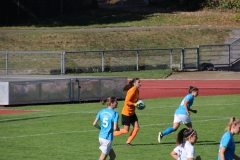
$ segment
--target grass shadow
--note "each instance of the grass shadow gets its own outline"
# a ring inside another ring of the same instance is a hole
[[[140,21],[146,18],[150,15],[157,12],[166,13],[172,13],[172,11],[158,9],[154,9],[144,6],[146,7],[138,7],[123,9],[125,8],[103,8],[84,10],[80,10],[70,14],[56,14],[45,16],[38,15],[33,13],[30,15],[26,13],[21,15],[22,14],[13,16],[9,15],[3,16],[0,25],[0,27],[20,26],[25,26],[29,27],[33,26],[38,27],[53,27],[76,26],[82,26],[105,25],[113,24],[118,23],[123,23],[135,21]]]

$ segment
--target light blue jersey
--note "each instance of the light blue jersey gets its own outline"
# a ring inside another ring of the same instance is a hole
[[[189,100],[188,106],[187,106],[189,110],[192,105],[194,100],[194,96],[191,94],[187,94],[189,95],[185,96],[180,105],[177,109],[176,108],[175,114],[182,114],[187,115],[187,114],[186,110],[184,106],[184,102],[187,100]]]
[[[219,147],[219,152],[221,148],[221,147],[225,147],[226,149],[226,151],[224,153],[225,160],[233,160],[233,156],[235,151],[235,144],[233,136],[230,132],[225,132],[221,139],[221,141]],[[218,153],[218,160],[220,160],[220,157]]]
[[[101,122],[101,129],[99,134],[99,138],[107,139],[108,140],[112,141],[113,139],[114,123],[114,122],[118,122],[119,116],[119,114],[113,109],[106,108],[101,110],[100,110],[97,115],[96,118],[98,118]]]

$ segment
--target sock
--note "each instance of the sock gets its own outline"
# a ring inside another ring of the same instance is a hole
[[[131,142],[135,137],[136,136],[138,131],[139,131],[140,128],[133,128],[133,129],[126,143],[131,143]]]
[[[164,132],[163,130],[162,134],[163,136],[167,135],[173,132],[174,132],[174,128],[172,127],[167,128]]]
[[[121,131],[114,131],[114,136],[119,136],[123,134],[127,134],[129,132],[127,130],[123,129],[119,130]]]

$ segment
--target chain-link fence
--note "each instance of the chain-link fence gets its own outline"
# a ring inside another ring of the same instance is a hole
[[[18,52],[0,51],[0,75],[9,74],[26,74],[31,75],[42,74],[46,75],[50,74],[54,74],[58,75],[61,74],[91,72],[126,71],[143,70],[170,69],[176,69],[180,70],[191,69],[199,69],[205,65],[219,67],[231,67],[239,62],[240,62],[240,38],[230,44],[208,45],[200,45],[195,48],[178,48],[156,49],[126,50],[109,50],[87,51],[63,52]]]
[[[43,74],[51,74],[53,70],[59,70],[61,71],[63,66],[62,65],[63,63],[62,52],[6,52],[0,51],[0,74],[13,74],[11,75],[20,74],[32,75]]]
[[[75,72],[73,73],[91,72],[119,71],[147,70],[160,69],[166,69],[176,67],[180,68],[180,64],[182,48],[172,48],[170,49],[155,49],[133,50],[116,50],[94,51],[87,51],[69,52],[65,52],[65,73],[68,73]]]
[[[229,44],[211,45],[199,45],[199,51],[200,55],[199,60],[201,64],[204,63],[210,63],[214,65],[215,66],[227,66],[229,67],[234,64],[238,62],[240,58],[240,39],[238,39]]]

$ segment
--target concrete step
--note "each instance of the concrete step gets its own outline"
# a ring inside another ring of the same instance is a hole
[[[228,38],[226,38],[225,43],[226,44],[230,44],[234,42],[235,41],[240,38],[240,34],[237,38],[232,38],[234,37]]]
[[[230,33],[230,37],[234,37],[235,38],[240,37],[240,29],[236,29],[232,30],[232,32]]]

